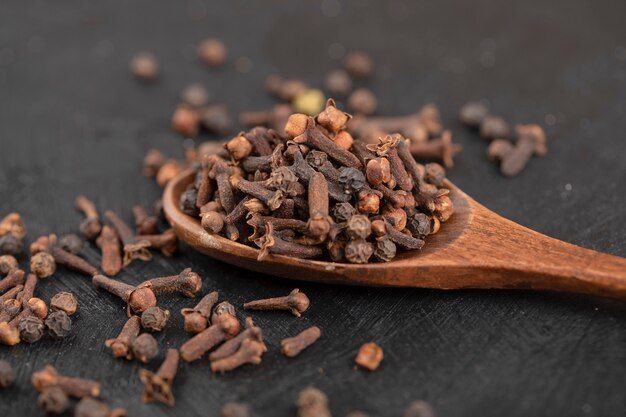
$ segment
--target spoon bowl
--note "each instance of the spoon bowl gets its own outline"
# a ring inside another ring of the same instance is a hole
[[[271,275],[292,279],[341,284],[448,289],[483,288],[530,289],[571,292],[626,299],[626,259],[589,250],[542,235],[497,215],[475,201],[452,183],[447,183],[456,212],[441,228],[438,233],[427,237],[423,250],[401,252],[389,263],[350,264],[294,258],[281,255],[269,255],[262,261],[257,261],[258,249],[206,232],[198,220],[187,215],[179,209],[180,196],[194,179],[194,173],[189,169],[169,182],[163,194],[164,212],[179,238],[203,254],[236,266]]]

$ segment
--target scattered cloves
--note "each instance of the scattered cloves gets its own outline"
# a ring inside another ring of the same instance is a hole
[[[156,306],[146,309],[141,315],[141,324],[144,329],[154,332],[158,332],[162,331],[165,327],[169,318],[170,314],[168,310],[162,309]]]
[[[148,403],[157,401],[169,406],[174,406],[175,400],[172,391],[172,384],[177,372],[180,354],[178,350],[174,349],[168,349],[166,357],[156,373],[142,368],[139,372],[139,377],[144,386],[144,390],[142,396],[142,401]]]
[[[96,244],[100,247],[102,255],[101,264],[102,270],[106,276],[112,277],[118,274],[122,268],[121,246],[116,230],[106,225],[102,229],[100,236],[96,240]]]
[[[58,373],[54,367],[47,365],[41,370],[33,373],[31,377],[32,385],[39,393],[51,386],[58,386],[69,396],[77,398],[82,398],[87,396],[96,397],[100,397],[101,388],[99,383],[92,380],[65,376]]]
[[[204,296],[194,308],[184,308],[180,311],[184,318],[184,330],[190,333],[196,334],[208,328],[210,315],[214,306],[217,302],[218,298],[218,292],[214,291]]]
[[[82,195],[78,195],[75,200],[75,207],[84,214],[85,218],[83,222],[81,223],[79,228],[80,232],[86,239],[91,240],[95,239],[100,233],[102,227],[100,221],[98,212],[94,203],[86,197]]]
[[[135,287],[131,285],[116,281],[102,275],[95,275],[92,280],[92,284],[107,291],[120,298],[128,304],[128,313],[130,318],[130,311],[138,314],[144,311],[150,307],[156,306],[157,303],[155,294],[152,289],[146,286],[141,286]]]
[[[134,234],[124,221],[115,213],[109,210],[105,212],[105,217],[110,221],[123,245],[123,250],[124,254],[123,261],[123,265],[126,266],[134,260],[150,261],[152,256],[148,249],[151,244],[147,241],[137,239]]]
[[[375,371],[379,366],[384,356],[382,348],[374,342],[370,342],[362,345],[355,359],[355,363],[359,366],[370,371]]]
[[[138,286],[140,288],[150,288],[155,295],[177,293],[190,298],[194,297],[201,289],[202,285],[202,281],[198,274],[192,271],[191,268],[186,268],[177,275],[155,278],[145,281]]]
[[[127,320],[117,337],[113,339],[109,339],[105,341],[105,346],[110,349],[114,358],[125,358],[129,360],[132,358],[132,353],[131,346],[133,341],[139,334],[141,326],[141,320],[138,316],[134,315]]]
[[[97,269],[84,259],[78,256],[63,250],[58,244],[56,235],[52,234],[46,236],[42,236],[32,243],[30,247],[31,256],[41,252],[47,252],[53,256],[56,264],[90,276],[97,274]]]

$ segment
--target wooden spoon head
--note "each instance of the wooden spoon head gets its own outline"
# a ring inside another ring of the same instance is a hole
[[[228,240],[221,236],[207,233],[201,226],[199,220],[191,217],[182,212],[179,207],[180,196],[194,179],[194,173],[186,170],[168,183],[163,196],[163,206],[166,217],[180,239],[202,253],[227,263],[258,272],[293,279],[342,284],[388,286],[415,286],[432,287],[433,283],[428,279],[428,270],[433,264],[439,262],[435,254],[449,246],[461,236],[469,223],[471,215],[471,199],[459,189],[451,183],[447,184],[456,212],[441,228],[438,233],[427,237],[423,250],[399,252],[397,257],[389,263],[378,263],[360,264],[338,263],[294,258],[278,255],[270,255],[262,262],[257,260],[259,249]],[[408,272],[413,280],[418,280],[418,284],[405,280]],[[419,285],[419,277],[422,273],[424,277],[423,285]]]

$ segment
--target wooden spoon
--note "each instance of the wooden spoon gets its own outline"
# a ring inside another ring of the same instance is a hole
[[[390,263],[349,264],[300,259],[271,254],[263,262],[257,261],[258,249],[234,242],[220,236],[207,233],[197,220],[185,214],[178,208],[180,195],[194,179],[194,172],[187,171],[170,181],[164,192],[163,201],[165,214],[179,238],[201,252],[213,258],[254,271],[293,279],[342,284],[450,289],[481,288],[528,289],[571,292],[626,299],[626,259],[589,250],[542,235],[497,215],[475,201],[451,183],[447,184],[456,211],[451,219],[442,225],[438,233],[427,238],[425,247],[420,251],[402,252]]]

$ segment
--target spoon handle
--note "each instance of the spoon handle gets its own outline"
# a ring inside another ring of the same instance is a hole
[[[470,279],[473,287],[486,288],[520,288],[580,293],[626,300],[626,258],[617,257],[576,246],[538,233],[501,217],[481,207],[484,212],[475,216],[469,231],[462,238],[469,253],[461,254],[462,258],[472,257],[473,269],[478,273],[476,278]],[[469,281],[466,275],[465,282]]]

